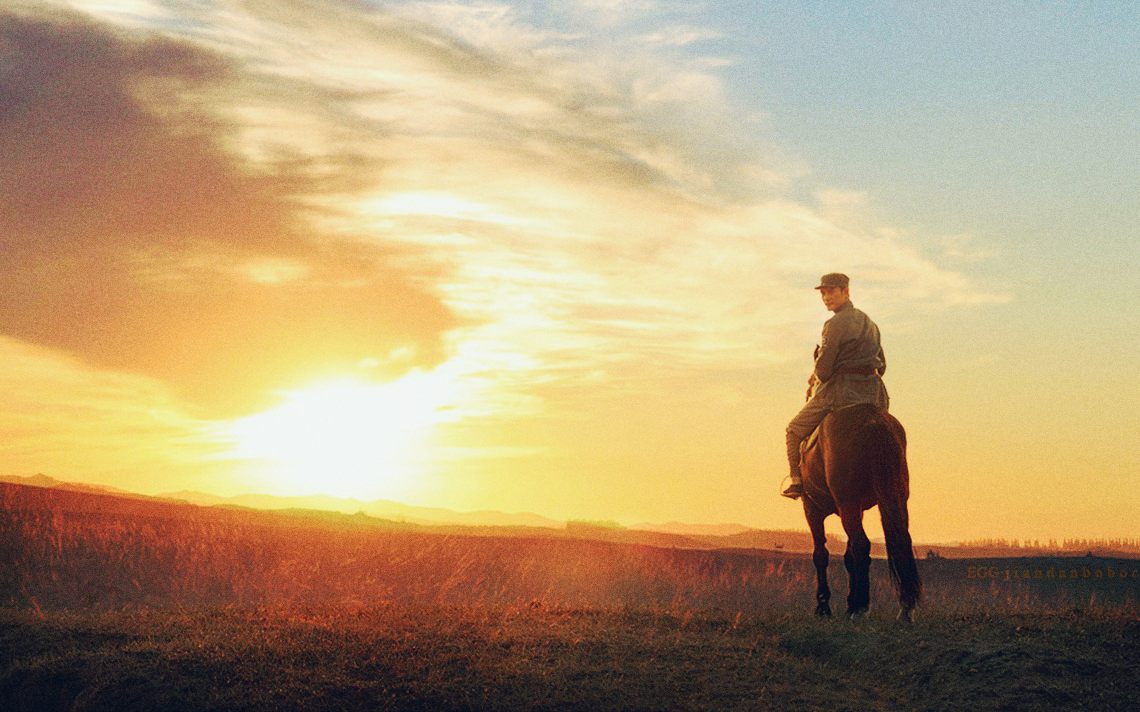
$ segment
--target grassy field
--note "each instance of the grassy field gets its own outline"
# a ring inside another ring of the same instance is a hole
[[[0,605],[51,610],[76,609],[120,610],[126,607],[164,607],[406,604],[410,605],[521,606],[534,602],[565,607],[767,611],[795,611],[814,607],[814,569],[808,555],[753,549],[701,550],[587,540],[549,535],[513,536],[427,533],[364,517],[316,517],[292,513],[231,510],[0,484]],[[1140,561],[1122,558],[1041,556],[1005,559],[921,559],[919,565],[931,610],[1043,612],[1102,605],[1134,607],[1140,596]],[[871,566],[873,604],[888,607],[893,595],[882,560]],[[846,579],[840,556],[835,556],[830,577],[839,602]]]
[[[806,555],[750,549],[696,550],[552,536],[500,536],[426,532],[366,518],[238,511],[0,484],[0,710],[743,710],[1034,710],[1061,704],[1065,709],[1120,710],[1140,708],[1140,560],[1117,557],[930,558],[918,561],[928,592],[915,626],[898,625],[884,561],[872,563],[872,615],[858,620],[814,619],[814,569]],[[841,611],[847,577],[837,556],[830,573],[836,611]]]
[[[1053,707],[1081,710],[1131,710],[1140,702],[1140,626],[1135,619],[1108,613],[953,615],[928,612],[912,627],[900,627],[891,617],[819,620],[800,614],[477,607],[473,608],[381,606],[365,608],[242,608],[165,611],[37,613],[11,610],[0,612],[0,647],[7,661],[0,676],[0,709],[14,710],[500,710],[1038,710]]]

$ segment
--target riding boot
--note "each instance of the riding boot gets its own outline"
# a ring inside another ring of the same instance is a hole
[[[800,447],[802,439],[791,432],[786,432],[787,450],[790,472],[789,477],[792,483],[782,492],[783,496],[796,499],[804,495],[800,465],[801,461]]]

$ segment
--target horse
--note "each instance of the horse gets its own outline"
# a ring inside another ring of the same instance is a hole
[[[870,543],[862,524],[864,511],[878,505],[885,537],[890,575],[900,603],[900,619],[913,621],[914,609],[924,592],[913,553],[908,520],[909,474],[906,458],[906,436],[902,424],[885,410],[873,404],[856,404],[832,411],[819,425],[817,441],[804,452],[801,467],[805,492],[803,499],[804,512],[814,541],[813,561],[817,575],[817,616],[830,616],[830,591],[827,581],[828,552],[825,545],[824,520],[832,514],[838,514],[848,538],[844,560],[849,582],[847,616],[864,614],[870,607]]]

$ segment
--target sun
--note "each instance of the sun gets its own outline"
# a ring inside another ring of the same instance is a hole
[[[322,494],[369,499],[395,495],[405,491],[422,472],[427,440],[437,425],[459,418],[455,406],[458,385],[441,372],[414,371],[386,384],[372,384],[351,378],[320,382],[298,390],[284,393],[285,402],[271,410],[234,421],[227,429],[235,444],[232,457],[254,461],[278,494]]]

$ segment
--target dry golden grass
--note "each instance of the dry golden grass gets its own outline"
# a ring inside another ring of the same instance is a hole
[[[1140,680],[1139,561],[1101,558],[935,559],[919,561],[929,594],[914,627],[898,625],[883,561],[873,563],[872,616],[854,621],[814,619],[814,569],[806,556],[754,550],[687,550],[546,536],[483,536],[425,533],[364,518],[223,510],[0,484],[0,710],[672,710],[874,710],[1039,709],[1056,702],[1070,709],[1133,709]],[[846,578],[837,556],[831,575],[839,610]]]
[[[0,605],[57,609],[242,605],[382,604],[519,606],[535,602],[559,606],[795,611],[814,606],[814,571],[808,556],[760,550],[690,550],[536,535],[528,537],[423,533],[365,517],[323,516],[220,509],[0,484]],[[1134,606],[1140,592],[1140,565],[1127,559],[1037,557],[999,560],[935,559],[918,562],[928,590],[928,607],[941,610],[1060,611],[1097,605]],[[893,598],[883,562],[872,564],[874,604],[888,609]],[[833,557],[831,580],[838,597],[846,578],[840,557]]]

